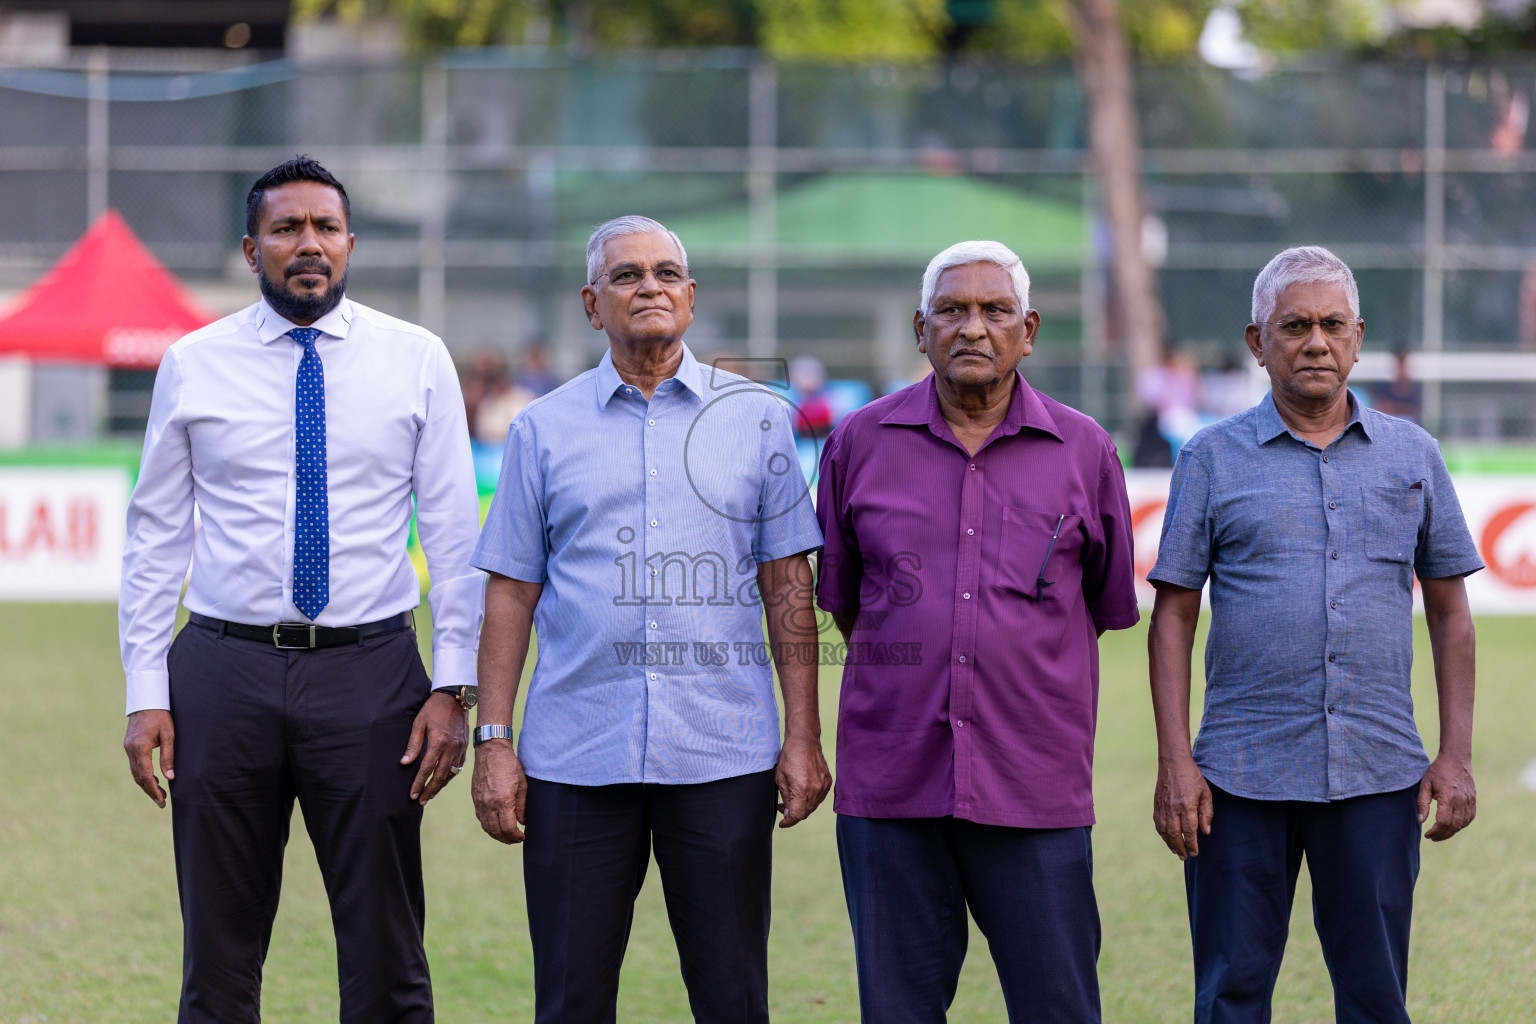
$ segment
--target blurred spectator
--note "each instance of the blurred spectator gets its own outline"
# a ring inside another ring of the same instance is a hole
[[[1149,413],[1140,430],[1133,460],[1137,467],[1169,466],[1178,450],[1199,428],[1200,380],[1197,363],[1185,352],[1168,347],[1160,364],[1147,368],[1137,381],[1137,395]],[[1158,450],[1157,439],[1163,442],[1163,451]]]
[[[536,397],[547,394],[560,384],[560,380],[551,370],[548,346],[542,341],[529,342],[523,351],[520,368],[516,375],[517,384]]]
[[[1203,423],[1213,422],[1246,410],[1254,404],[1248,374],[1233,355],[1227,354],[1219,368],[1202,372],[1200,384],[1200,411]]]
[[[475,441],[500,446],[505,440],[512,420],[536,395],[526,387],[510,379],[505,359],[500,352],[484,351],[474,356],[470,371],[461,382],[471,436]]]
[[[1395,371],[1392,380],[1374,383],[1369,390],[1370,405],[1382,413],[1407,419],[1419,424],[1421,419],[1422,397],[1422,386],[1414,380],[1410,372],[1408,351],[1399,349],[1394,353]]]
[[[827,391],[827,377],[824,365],[815,356],[801,356],[789,361],[788,372],[792,400],[799,410],[795,418],[795,429],[798,436],[826,438],[836,419]]]

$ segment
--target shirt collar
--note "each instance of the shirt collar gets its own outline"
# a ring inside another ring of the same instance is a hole
[[[1012,435],[1027,427],[1062,441],[1059,428],[1038,394],[1028,384],[1019,372],[1015,369],[1015,388],[1003,420],[994,431],[993,436]],[[937,437],[951,433],[940,409],[934,375],[930,373],[922,382],[909,388],[905,397],[879,421],[883,424],[910,425],[926,425]]]
[[[1263,445],[1279,436],[1290,432],[1275,406],[1272,392],[1266,392],[1255,410],[1255,425],[1258,444]],[[1351,414],[1344,430],[1340,432],[1341,437],[1355,426],[1368,443],[1371,439],[1364,412],[1364,405],[1349,391],[1348,398]]]
[[[619,389],[627,386],[616,370],[610,351],[605,352],[596,369],[597,395],[599,408],[605,408],[612,397]],[[687,345],[682,343],[682,360],[672,379],[691,392],[694,396],[702,399],[704,395],[703,369]]]
[[[260,341],[264,344],[269,344],[301,325],[295,324],[278,314],[263,297],[258,303],[255,314],[255,321]],[[309,326],[325,335],[340,339],[347,337],[354,315],[350,301],[344,297],[337,306]]]

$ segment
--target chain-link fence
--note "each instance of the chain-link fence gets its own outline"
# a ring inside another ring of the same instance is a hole
[[[280,62],[182,73],[89,65],[72,70],[0,69],[0,284],[18,288],[32,279],[110,204],[174,271],[230,308],[255,292],[238,254],[245,192],[254,176],[297,151],[314,153],[348,184],[358,242],[350,289],[358,299],[439,330],[457,354],[547,340],[566,375],[592,364],[602,349],[581,313],[582,244],[593,225],[617,213],[644,212],[674,226],[686,244],[701,291],[690,342],[700,354],[818,355],[834,376],[865,378],[878,391],[917,373],[910,323],[922,268],[937,249],[965,237],[995,237],[1015,247],[1031,270],[1045,327],[1026,371],[1041,388],[1121,429],[1127,404],[1117,307],[1105,270],[1109,248],[1085,148],[1083,93],[1070,67],[955,66],[864,68],[766,64],[736,50],[582,62],[539,51],[464,51],[427,62],[348,66]],[[1209,366],[1240,356],[1253,274],[1282,246],[1327,244],[1357,269],[1369,350],[1418,352],[1426,419],[1447,438],[1497,441],[1536,438],[1536,205],[1528,202],[1536,158],[1525,133],[1536,65],[1442,68],[1377,64],[1297,69],[1251,78],[1195,67],[1145,69],[1138,79],[1150,214],[1142,242],[1159,266],[1172,340]],[[1387,359],[1362,363],[1363,377],[1387,375]]]

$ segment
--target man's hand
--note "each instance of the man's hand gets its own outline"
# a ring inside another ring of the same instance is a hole
[[[412,784],[410,796],[424,806],[451,781],[455,774],[450,768],[462,767],[466,752],[468,736],[467,714],[450,693],[432,693],[415,719],[406,750],[400,764],[410,764],[421,754],[420,768]]]
[[[140,710],[129,715],[124,744],[133,779],[159,807],[164,808],[166,804],[166,794],[162,789],[155,774],[152,751],[160,747],[160,767],[168,782],[174,778],[174,727],[171,713],[166,710]]]
[[[1459,758],[1452,758],[1442,753],[1434,761],[1421,780],[1417,800],[1419,824],[1428,820],[1431,800],[1437,805],[1434,823],[1424,835],[1435,842],[1447,840],[1472,823],[1476,813],[1476,790],[1469,761]]]
[[[476,748],[472,785],[472,795],[477,818],[485,832],[502,843],[513,844],[522,842],[525,836],[521,826],[525,820],[527,785],[525,773],[511,741],[507,739],[490,739]]]
[[[1213,800],[1209,786],[1192,757],[1186,755],[1182,758],[1160,762],[1154,798],[1154,823],[1157,831],[1169,849],[1182,860],[1199,854],[1199,835],[1210,835],[1213,813]]]
[[[788,828],[807,818],[823,801],[832,784],[831,776],[818,739],[807,736],[789,736],[780,751],[775,771],[775,782],[781,798],[776,808],[783,816],[778,827]]]

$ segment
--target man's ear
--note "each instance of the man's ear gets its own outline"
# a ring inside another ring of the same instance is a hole
[[[247,235],[242,238],[242,250],[248,266],[252,273],[259,273],[259,254],[255,240]]]
[[[1263,353],[1262,328],[1257,324],[1249,324],[1245,330],[1245,343],[1261,367],[1265,365]]]
[[[596,294],[595,287],[591,285],[585,285],[581,291],[585,313],[594,330],[604,330],[603,325],[596,307]]]
[[[914,312],[913,325],[918,351],[926,355],[926,342],[925,338],[926,322],[925,316],[922,310],[919,309]]]

